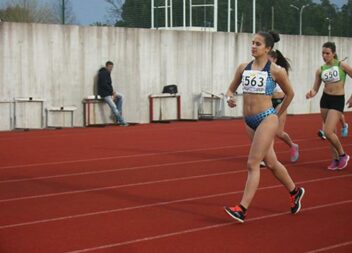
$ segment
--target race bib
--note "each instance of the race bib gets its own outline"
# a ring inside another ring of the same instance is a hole
[[[338,66],[334,66],[330,68],[323,71],[321,75],[323,82],[327,83],[331,83],[340,81],[339,69]]]
[[[242,82],[243,92],[246,93],[265,94],[266,88],[266,84],[268,76],[268,72],[264,71],[254,70],[245,70],[242,75]]]

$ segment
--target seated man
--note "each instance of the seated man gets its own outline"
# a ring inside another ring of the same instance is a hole
[[[105,67],[101,68],[98,73],[98,95],[100,95],[109,106],[111,109],[113,114],[115,115],[117,124],[121,126],[128,126],[128,125],[124,120],[122,114],[123,96],[120,94],[118,94],[113,90],[111,76],[111,72],[113,68],[113,62],[110,61],[106,62]]]

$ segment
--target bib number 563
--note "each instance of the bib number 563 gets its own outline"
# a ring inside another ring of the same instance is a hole
[[[244,85],[248,86],[250,85],[254,87],[254,86],[261,87],[264,85],[264,78],[262,77],[257,77],[259,78],[254,77],[253,79],[250,79],[250,76],[246,76],[244,81]]]

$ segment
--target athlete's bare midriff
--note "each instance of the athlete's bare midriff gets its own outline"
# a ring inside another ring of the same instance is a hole
[[[249,116],[258,114],[265,111],[270,108],[272,107],[272,105],[271,96],[267,95],[255,94],[244,94],[243,97],[244,101],[243,106],[243,112],[244,116]]]
[[[344,95],[344,81],[340,81],[338,82],[325,84],[324,90],[323,90],[326,94],[333,95]]]
[[[275,99],[280,99],[284,97],[285,97],[285,93],[283,92],[274,92],[272,98]]]

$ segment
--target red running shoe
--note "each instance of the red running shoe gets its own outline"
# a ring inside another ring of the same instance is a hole
[[[225,211],[234,219],[240,222],[241,223],[243,223],[246,216],[247,215],[242,209],[239,205],[237,205],[233,207],[224,207]]]
[[[294,214],[298,213],[300,211],[301,207],[301,201],[305,193],[305,192],[304,188],[300,187],[299,186],[297,193],[293,195],[290,196],[291,206],[291,213]]]

